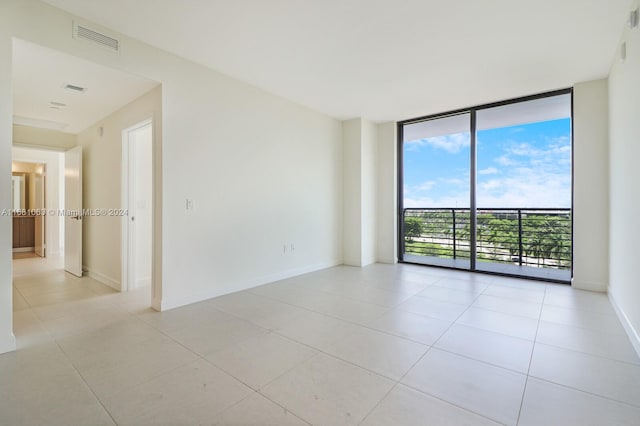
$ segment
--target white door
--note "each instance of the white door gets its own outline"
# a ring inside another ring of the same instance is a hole
[[[65,270],[78,277],[82,277],[82,147],[75,147],[65,152],[65,215],[64,219],[65,227],[64,258]]]
[[[38,213],[35,217],[35,252],[38,256],[45,257],[45,217],[43,213],[45,208],[45,182],[46,176],[44,164],[38,164],[35,176],[35,205],[34,207]]]
[[[137,288],[151,285],[152,265],[152,222],[153,218],[152,201],[152,121],[146,121],[123,131],[123,202],[128,212],[128,217],[122,218],[128,221],[123,226],[123,255],[123,288],[130,291]]]

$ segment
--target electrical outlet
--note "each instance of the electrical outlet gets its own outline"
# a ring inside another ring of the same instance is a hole
[[[293,243],[291,243],[290,246],[290,250],[291,252],[295,251],[295,247]]]
[[[287,245],[285,243],[283,246],[283,254],[286,254],[287,249]]]

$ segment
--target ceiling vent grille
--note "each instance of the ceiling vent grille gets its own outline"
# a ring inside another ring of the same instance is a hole
[[[118,39],[109,36],[91,29],[79,24],[74,22],[73,29],[73,34],[74,38],[83,39],[97,44],[116,52],[120,51],[120,43]]]
[[[63,89],[68,90],[73,92],[82,93],[86,92],[87,88],[76,85],[65,83],[62,86]]]

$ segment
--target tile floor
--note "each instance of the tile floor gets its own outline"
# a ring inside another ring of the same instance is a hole
[[[61,271],[55,261],[24,259],[14,261],[14,324],[19,350],[0,356],[0,425],[199,425],[352,425],[640,425],[640,362],[605,295],[578,291],[565,286],[409,265],[374,265],[364,268],[338,267],[293,278],[162,313],[150,311],[148,289],[125,294],[117,293],[89,278],[76,278]]]

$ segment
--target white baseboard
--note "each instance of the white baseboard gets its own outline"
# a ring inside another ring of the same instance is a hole
[[[362,267],[362,263],[361,259],[344,259],[343,263],[342,261],[341,263],[346,266]]]
[[[571,280],[571,286],[576,289],[597,292],[607,292],[607,284],[602,282],[596,282],[584,280],[578,278],[578,280],[574,276]]]
[[[114,290],[121,291],[121,285],[120,281],[110,277],[106,275],[83,266],[83,270],[86,271],[86,275],[91,278],[114,289]]]
[[[17,346],[16,347],[16,342],[15,335],[12,333],[7,336],[0,338],[0,354],[15,351]]]
[[[397,258],[378,258],[376,262],[378,263],[389,264],[396,264],[397,262]]]
[[[640,335],[637,330],[635,330],[624,311],[622,309],[617,303],[614,297],[609,290],[608,295],[609,299],[615,311],[627,334],[635,350],[640,358]]]
[[[308,273],[340,265],[342,264],[342,260],[335,260],[327,262],[316,264],[294,269],[284,271],[229,285],[208,290],[208,291],[183,297],[175,298],[162,298],[160,301],[156,299],[152,300],[152,307],[159,311],[165,311],[209,299],[227,294],[245,290],[251,288]]]

